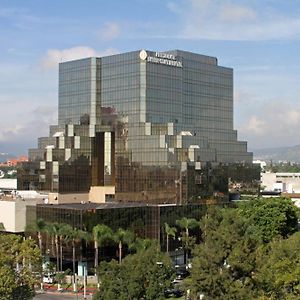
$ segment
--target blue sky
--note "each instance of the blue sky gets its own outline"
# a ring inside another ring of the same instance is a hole
[[[139,49],[159,51],[177,48],[217,57],[220,65],[234,68],[235,124],[240,140],[247,140],[250,149],[300,144],[300,42],[300,0],[146,0],[42,0],[0,0],[0,103],[1,107],[0,130],[0,152],[8,152],[18,154],[26,154],[28,148],[37,147],[37,136],[48,136],[48,126],[57,122],[57,62],[88,56],[99,56]]]

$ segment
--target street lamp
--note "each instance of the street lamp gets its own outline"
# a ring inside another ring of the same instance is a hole
[[[76,287],[76,300],[78,300],[78,280],[79,280],[77,277],[76,282],[77,282]]]
[[[86,299],[86,278],[87,280],[86,275],[86,267],[84,264],[83,269],[83,274],[84,288],[84,296],[83,294],[84,298],[82,299]]]

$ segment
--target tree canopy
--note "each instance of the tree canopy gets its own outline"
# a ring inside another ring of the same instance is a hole
[[[300,253],[299,249],[300,245],[300,232],[297,232],[289,238],[284,240],[275,240],[262,250],[258,260],[259,271],[257,275],[257,281],[261,290],[263,290],[265,295],[272,299],[300,299]]]
[[[190,286],[193,296],[205,295],[205,299],[282,299],[300,299],[299,277],[300,273],[300,257],[298,251],[300,244],[300,232],[294,233],[297,229],[297,209],[289,199],[262,199],[246,202],[236,208],[209,208],[207,215],[201,220],[202,242],[195,247]]]
[[[121,265],[114,260],[110,262],[101,262],[99,269],[99,277],[101,281],[100,291],[94,298],[95,300],[106,299],[118,299],[122,300],[139,299],[145,299],[149,300],[164,299],[164,290],[171,285],[172,276],[174,272],[170,258],[159,250],[154,242],[150,247],[139,251],[135,254],[126,256],[123,260]]]
[[[192,251],[193,257],[191,275],[185,285],[191,292],[192,297],[199,298],[201,294],[207,299],[237,300],[241,299],[274,300],[285,300],[300,299],[300,232],[298,232],[298,219],[299,211],[290,199],[280,198],[271,198],[246,201],[233,207],[210,206],[200,221],[184,217],[176,221],[176,227],[170,227],[166,222],[163,229],[167,237],[179,238],[186,253]],[[56,251],[57,256],[62,255],[62,245],[68,243],[72,244],[73,271],[75,269],[76,243],[84,239],[94,243],[95,253],[95,265],[100,285],[100,290],[93,299],[164,299],[164,292],[172,283],[174,272],[169,256],[161,252],[158,240],[136,238],[133,232],[120,228],[115,232],[110,228],[102,224],[94,225],[93,232],[89,233],[74,229],[70,225],[54,223],[49,225],[38,219],[33,230],[40,233],[44,231],[55,239]],[[32,239],[24,240],[16,235],[5,235],[0,233],[0,299],[8,300],[15,299],[31,299],[34,284],[38,281],[38,277],[33,276],[34,272],[40,272],[41,264],[40,251]],[[115,245],[118,249],[119,263],[115,260],[101,262],[98,268],[99,249],[108,242]],[[38,234],[40,248],[42,248],[42,235]],[[136,253],[125,256],[127,252]],[[57,251],[61,245],[61,252]],[[199,228],[201,235],[199,239]]]
[[[298,222],[297,209],[293,204],[291,200],[286,198],[267,198],[265,199],[261,199],[244,202],[240,205],[238,209],[242,217],[248,219],[249,226],[248,233],[251,234],[261,241],[266,243],[277,237],[281,237],[285,238],[297,231]]]
[[[38,283],[40,279],[34,274],[39,274],[41,271],[41,257],[40,252],[34,240],[29,239],[23,240],[21,236],[6,234],[0,234],[0,299],[5,300],[21,300],[32,299],[34,291],[34,285]]]

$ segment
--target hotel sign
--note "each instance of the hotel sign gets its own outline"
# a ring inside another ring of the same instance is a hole
[[[151,62],[161,64],[178,67],[182,68],[182,62],[177,60],[175,56],[171,54],[167,53],[159,52],[155,52],[155,56],[148,56],[147,52],[145,50],[141,50],[139,55],[141,60],[146,60],[147,62]]]

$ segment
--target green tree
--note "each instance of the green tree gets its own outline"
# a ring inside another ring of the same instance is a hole
[[[58,223],[57,222],[53,223],[47,224],[46,230],[49,235],[53,238],[54,238],[55,247],[56,263],[56,270],[59,271],[60,269],[60,260],[59,247],[60,249],[59,238],[61,229],[61,225]]]
[[[176,225],[177,225],[182,229],[185,231],[186,236],[189,236],[189,230],[193,229],[199,226],[199,222],[196,219],[183,217],[182,219],[178,220],[176,220]]]
[[[164,227],[166,234],[167,239],[166,242],[167,246],[166,244],[167,249],[166,247],[166,252],[169,253],[169,238],[170,236],[174,238],[175,240],[177,230],[176,227],[171,227],[168,223],[164,223]]]
[[[265,296],[272,297],[272,299],[281,299],[285,300],[296,299],[300,299],[300,253],[299,249],[300,245],[300,232],[297,232],[287,239],[283,240],[274,240],[266,247],[262,247],[258,256],[258,265],[257,280],[262,291]]]
[[[123,260],[121,265],[114,260],[108,263],[103,261],[99,270],[101,279],[100,291],[95,295],[94,299],[125,299],[145,299],[150,300],[165,299],[164,294],[165,289],[170,286],[172,279],[174,275],[174,271],[172,267],[172,263],[169,257],[158,249],[157,244],[153,243],[151,247],[145,250],[141,250],[135,254],[131,255],[127,255]]]
[[[143,251],[148,249],[154,246],[158,247],[158,243],[157,240],[150,239],[146,238],[145,239],[141,238],[136,238],[134,242],[130,245],[130,249],[131,249],[137,252]]]
[[[60,254],[60,271],[63,271],[63,252],[64,246],[66,246],[70,240],[72,243],[73,237],[75,234],[73,229],[69,224],[63,223],[58,223],[59,244]],[[75,268],[74,269],[75,271]]]
[[[41,256],[40,251],[34,240],[30,239],[25,240],[21,237],[16,235],[0,234],[0,272],[1,276],[0,283],[0,299],[4,300],[9,299],[19,300],[32,299],[34,292],[34,285],[39,282],[39,277],[35,275],[41,273]]]
[[[47,275],[54,274],[56,270],[56,264],[52,262],[49,261],[45,263],[44,268],[44,273]]]
[[[40,218],[41,219],[37,219],[34,223],[27,226],[25,231],[29,233],[37,233],[38,243],[42,254],[43,252],[43,244],[42,233],[45,232],[46,232],[47,226],[47,225],[44,220]]]
[[[134,234],[133,232],[129,230],[125,230],[121,228],[119,228],[114,234],[113,238],[118,245],[118,249],[119,263],[123,262],[122,261],[122,255],[123,245],[125,244],[129,246],[131,245],[134,240]]]
[[[247,218],[249,222],[248,233],[254,236],[259,240],[265,243],[270,242],[273,238],[278,237],[286,238],[297,231],[298,221],[298,210],[290,199],[284,198],[259,198],[261,199],[250,201],[246,201],[239,206],[238,210],[243,217]]]
[[[194,248],[193,267],[191,273],[191,281],[189,286],[194,297],[199,297],[202,293],[206,299],[261,299],[290,299],[299,299],[300,286],[299,281],[300,270],[299,265],[300,257],[298,253],[300,238],[297,229],[297,209],[290,200],[279,198],[274,199],[260,199],[243,203],[236,208],[221,208],[211,207],[201,221],[202,243]]]
[[[59,291],[63,290],[62,289],[61,285],[64,283],[66,276],[66,275],[70,274],[71,270],[69,269],[65,270],[67,271],[61,271],[57,273],[56,272],[55,278],[57,282],[57,290]]]
[[[256,265],[256,257],[257,241],[246,235],[248,224],[245,219],[239,216],[238,210],[229,208],[225,209],[211,208],[208,213],[201,221],[201,228],[203,235],[203,242],[194,249],[193,267],[191,273],[191,283],[190,288],[194,296],[205,295],[205,299],[250,299],[255,299],[253,288],[255,283],[254,276]]]
[[[76,280],[75,282],[76,266],[76,246],[77,246],[79,242],[81,245],[81,240],[86,240],[90,238],[90,235],[86,232],[82,230],[76,228],[72,228],[70,225],[66,224],[64,227],[64,239],[66,243],[71,243],[72,247],[72,264],[73,284],[73,288],[74,292],[77,291]]]
[[[43,233],[47,231],[47,225],[44,220],[40,218],[41,219],[36,219],[34,223],[27,226],[26,227],[25,231],[28,233],[37,233],[38,242],[40,251],[41,251],[41,254],[43,254]],[[43,289],[43,270],[42,268],[41,276],[41,280],[40,285],[42,291]]]
[[[80,243],[81,246],[81,240],[89,241],[91,238],[90,234],[88,232],[75,228],[73,229],[72,238],[72,249],[73,267],[73,274],[75,271],[75,267],[76,249],[76,244],[79,243]]]
[[[194,229],[198,227],[199,227],[199,223],[196,219],[183,217],[182,219],[178,220],[176,220],[176,225],[180,227],[182,229],[181,234],[182,247],[183,247],[185,253],[184,257],[185,263],[187,263],[188,251],[190,251],[193,247],[195,243],[196,239],[195,238],[190,236],[190,230]]]
[[[93,227],[93,232],[92,230],[94,244],[95,254],[95,262],[94,260],[95,272],[97,276],[97,269],[99,265],[99,247],[103,246],[106,242],[113,239],[113,231],[107,226],[103,224],[97,224],[97,225]],[[99,282],[99,278],[97,278],[97,282]]]
[[[0,231],[5,231],[5,227],[3,223],[1,221],[0,223]]]
[[[18,288],[18,286],[16,282],[16,275],[14,271],[8,266],[1,263],[0,264],[0,299],[5,300],[11,300],[13,292]]]

